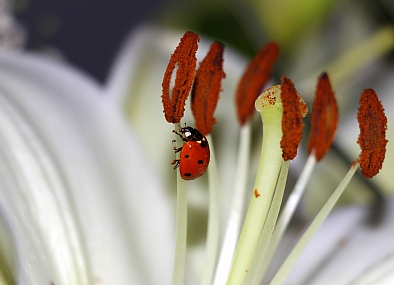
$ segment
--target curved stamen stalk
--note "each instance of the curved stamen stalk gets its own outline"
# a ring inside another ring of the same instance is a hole
[[[182,179],[179,171],[177,171],[177,190],[176,213],[176,229],[175,252],[175,257],[174,261],[172,285],[180,285],[184,284],[184,280],[186,259],[187,232],[187,192],[186,181]],[[181,138],[177,138],[176,141],[177,141],[176,146],[178,148],[182,146],[183,142]],[[175,124],[175,131],[177,131],[177,127]]]
[[[306,109],[305,104],[302,104],[299,96],[296,92],[294,86],[289,79],[282,77],[282,86],[273,86],[262,94],[256,101],[256,109],[260,112],[263,123],[263,138],[260,162],[252,196],[246,216],[237,248],[229,278],[226,284],[241,284],[247,273],[255,251],[257,243],[267,218],[282,162],[282,157],[286,160],[291,159],[296,155],[298,145],[294,144],[302,138],[297,136],[303,133],[297,128],[302,127],[302,114]],[[298,115],[293,113],[298,111]]]
[[[382,57],[394,49],[394,25],[387,25],[379,28],[368,36],[345,50],[321,69],[311,72],[309,76],[305,77],[298,87],[301,90],[305,91],[308,86],[313,86],[313,82],[315,81],[315,75],[323,71],[327,71],[331,77],[331,81],[334,86],[339,86],[344,84],[348,79],[353,77],[357,73],[373,61]]]
[[[290,162],[288,160],[283,162],[279,176],[278,182],[276,187],[275,192],[269,212],[257,245],[256,250],[253,257],[250,268],[243,283],[244,285],[259,284],[265,272],[261,270],[264,266],[264,264],[268,264],[271,257],[267,254],[271,246],[271,241],[273,236],[282,202],[287,179]]]
[[[329,149],[333,141],[338,122],[338,109],[335,97],[327,73],[323,73],[319,78],[315,94],[315,99],[313,105],[313,110],[311,116],[311,129],[308,147],[309,156],[299,177],[279,217],[267,254],[266,260],[261,271],[263,274],[268,266],[268,264],[276,249],[299,203],[316,163],[321,160]]]
[[[308,158],[300,175],[298,179],[283,208],[277,221],[273,235],[271,239],[269,247],[266,254],[264,262],[261,267],[260,276],[264,276],[265,273],[278,245],[282,238],[300,201],[308,181],[316,164],[316,159],[312,152]]]
[[[269,285],[282,285],[299,257],[328,215],[353,176],[358,167],[358,163],[353,165],[352,165],[350,169],[344,178],[324,205],[308,228],[292,251],[287,258]]]
[[[207,134],[207,138],[210,145],[210,165],[208,169],[209,197],[209,210],[208,223],[206,243],[204,269],[203,274],[203,278],[201,284],[211,284],[214,273],[218,255],[219,249],[220,223],[219,198],[219,183],[215,152],[211,136]]]
[[[269,285],[279,285],[283,283],[301,254],[324,221],[345,189],[358,167],[361,166],[361,172],[365,177],[370,178],[377,174],[381,168],[385,156],[387,140],[386,139],[387,119],[384,113],[384,109],[375,92],[371,89],[366,89],[361,95],[357,118],[359,123],[360,133],[358,140],[361,149],[361,153],[358,158],[354,161],[346,175],[323,206],[299,241],[287,258]]]
[[[189,31],[184,34],[174,52],[171,56],[169,63],[164,75],[162,86],[162,101],[165,119],[170,123],[175,124],[175,132],[177,132],[177,126],[184,114],[184,110],[185,102],[189,95],[195,75],[196,59],[195,53],[197,52],[199,38],[197,34]],[[176,225],[176,238],[175,255],[172,282],[173,285],[180,285],[184,283],[187,234],[187,206],[186,183],[181,177],[179,171],[177,173],[177,202]],[[183,143],[181,139],[177,136],[176,141],[176,149],[180,149]]]
[[[272,87],[263,93],[256,101],[256,108],[260,113],[263,123],[263,137],[261,155],[253,192],[245,219],[232,266],[227,284],[242,284],[249,267],[261,232],[268,212],[273,195],[282,161],[282,150],[280,146],[280,142],[282,137],[282,127],[281,129],[283,109],[280,98],[280,86],[277,85]]]
[[[202,284],[210,285],[214,274],[219,248],[220,221],[219,202],[219,183],[218,174],[213,142],[210,134],[215,123],[214,112],[216,108],[221,88],[221,82],[225,75],[223,68],[223,61],[224,45],[219,42],[214,42],[211,46],[205,58],[201,63],[197,72],[192,92],[192,112],[195,119],[196,126],[203,135],[206,135],[210,146],[210,165],[208,169],[209,193],[209,210],[208,225],[206,243],[206,252],[203,273]]]
[[[239,147],[236,172],[234,181],[235,182],[230,209],[229,217],[227,223],[217,268],[214,281],[214,285],[220,285],[225,284],[230,270],[231,264],[238,239],[238,235],[241,229],[243,213],[244,213],[245,195],[247,187],[246,186],[247,175],[250,158],[251,125],[248,123],[242,126],[241,126],[239,142]]]
[[[241,126],[239,142],[238,162],[236,171],[234,191],[230,209],[229,217],[223,242],[221,252],[215,277],[215,285],[220,285],[225,284],[231,265],[242,221],[245,196],[246,196],[246,185],[249,161],[250,151],[251,131],[250,120],[255,112],[254,108],[255,102],[262,89],[270,79],[274,64],[279,54],[279,47],[275,42],[265,44],[249,64],[242,77],[239,83],[236,94],[236,104],[238,120]]]

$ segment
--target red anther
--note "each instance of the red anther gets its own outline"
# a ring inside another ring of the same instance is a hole
[[[272,42],[263,46],[255,57],[249,64],[238,86],[236,97],[236,104],[238,120],[242,126],[251,118],[255,111],[254,107],[255,101],[261,93],[264,86],[270,79],[274,64],[279,54],[279,47],[276,43]]]
[[[302,130],[304,125],[302,121],[303,115],[305,113],[306,105],[301,101],[299,96],[291,80],[285,77],[282,77],[281,90],[281,99],[283,108],[282,125],[282,139],[280,143],[282,150],[282,156],[285,161],[294,159],[297,154],[297,150],[302,138]]]
[[[386,137],[387,123],[387,119],[384,112],[384,109],[375,91],[371,89],[365,89],[361,95],[360,102],[357,115],[357,119],[359,124],[360,132],[357,143],[361,146],[360,164],[361,172],[366,178],[371,178],[379,172],[381,168],[385,157],[387,140]]]
[[[193,115],[195,119],[196,128],[204,135],[211,133],[213,124],[217,121],[214,117],[214,112],[216,108],[219,97],[219,94],[221,90],[221,82],[224,77],[225,79],[225,74],[223,70],[223,57],[224,45],[219,42],[214,42],[211,46],[209,52],[201,63],[197,72],[196,75],[192,91],[192,105],[191,107]]]
[[[338,106],[327,74],[323,73],[319,78],[316,90],[311,117],[311,127],[310,138],[308,146],[308,151],[310,154],[313,149],[317,161],[321,160],[329,149],[333,141],[337,127],[338,121]]]
[[[181,39],[179,44],[172,55],[171,55],[169,63],[165,72],[162,84],[162,101],[165,118],[169,123],[179,123],[184,114],[185,102],[189,95],[195,75],[196,63],[197,60],[195,54],[197,50],[199,38],[197,34],[189,31],[185,33]],[[177,73],[173,74],[175,69]],[[171,77],[175,76],[175,80]],[[175,84],[172,87],[171,84]]]

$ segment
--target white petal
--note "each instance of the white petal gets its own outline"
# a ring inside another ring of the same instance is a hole
[[[394,234],[393,222],[394,218],[394,200],[391,199],[385,203],[383,219],[380,224],[373,226],[368,222],[372,209],[364,206],[353,206],[340,209],[333,212],[308,246],[290,275],[286,284],[320,285],[331,284],[354,284],[351,282],[361,282],[372,276],[368,272],[377,272],[376,268],[381,264],[381,268],[393,268],[392,261],[390,264],[388,261],[394,253],[394,243],[391,241]],[[378,280],[387,280],[386,276],[393,277],[384,273]],[[359,283],[362,284],[384,284],[377,281],[377,283]],[[386,283],[391,285],[394,279],[391,279],[391,283]]]
[[[104,97],[97,83],[74,69],[67,68],[44,58],[19,54],[3,54],[0,60],[0,85],[1,129],[1,200],[2,218],[7,222],[13,235],[19,264],[18,280],[23,284],[49,284],[50,280],[57,284],[87,284],[97,282],[101,284],[162,284],[163,280],[169,280],[171,269],[168,261],[171,257],[172,226],[168,202],[156,178],[155,173],[151,172],[141,148],[131,135],[120,114]]]

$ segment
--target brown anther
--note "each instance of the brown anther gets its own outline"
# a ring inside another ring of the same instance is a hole
[[[297,149],[301,141],[302,135],[302,130],[304,125],[302,121],[303,115],[305,111],[306,105],[301,101],[299,96],[291,80],[285,77],[282,77],[281,81],[281,99],[283,108],[282,125],[282,129],[283,135],[280,143],[282,150],[282,156],[285,161],[294,159],[297,154]]]
[[[254,112],[254,105],[264,86],[269,81],[274,65],[279,54],[279,47],[276,43],[272,42],[263,46],[254,58],[249,64],[238,86],[236,96],[236,104],[238,120],[242,126],[251,118]]]
[[[334,139],[334,136],[337,128],[338,120],[338,106],[327,74],[325,72],[319,77],[313,105],[313,110],[311,116],[311,125],[310,138],[308,146],[308,151],[310,154],[313,149],[317,161],[320,161],[329,149]]]
[[[226,77],[223,68],[223,57],[224,45],[219,42],[214,42],[211,46],[209,52],[201,63],[195,77],[194,83],[191,95],[192,101],[192,105],[191,107],[193,115],[195,119],[196,128],[204,135],[211,133],[213,124],[217,122],[214,116],[214,112],[216,108],[219,97],[219,94],[221,90],[221,80]]]
[[[387,119],[384,112],[384,109],[375,91],[371,89],[365,89],[361,95],[357,116],[358,123],[359,123],[360,132],[357,143],[361,146],[360,164],[361,172],[365,178],[370,178],[377,174],[381,168],[385,157],[387,140],[386,137],[387,123]]]
[[[184,34],[174,52],[171,56],[169,63],[165,72],[162,84],[162,102],[164,110],[165,119],[170,123],[179,123],[184,113],[185,102],[190,92],[195,74],[196,62],[197,60],[195,54],[197,50],[199,38],[197,34],[189,31]]]

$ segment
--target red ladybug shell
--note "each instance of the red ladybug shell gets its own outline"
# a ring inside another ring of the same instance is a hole
[[[210,158],[210,152],[208,143],[202,144],[201,141],[189,141],[184,144],[180,153],[180,174],[183,180],[192,180],[202,176],[205,172],[208,166]]]
[[[176,164],[175,168],[179,166],[181,178],[185,180],[192,180],[202,176],[205,172],[208,166],[210,159],[210,151],[207,139],[197,129],[190,127],[183,127],[185,128],[180,128],[179,132],[174,132],[182,137],[183,141],[185,142],[182,148],[176,150],[176,152],[180,151],[180,155],[179,160],[174,161],[173,164]]]

